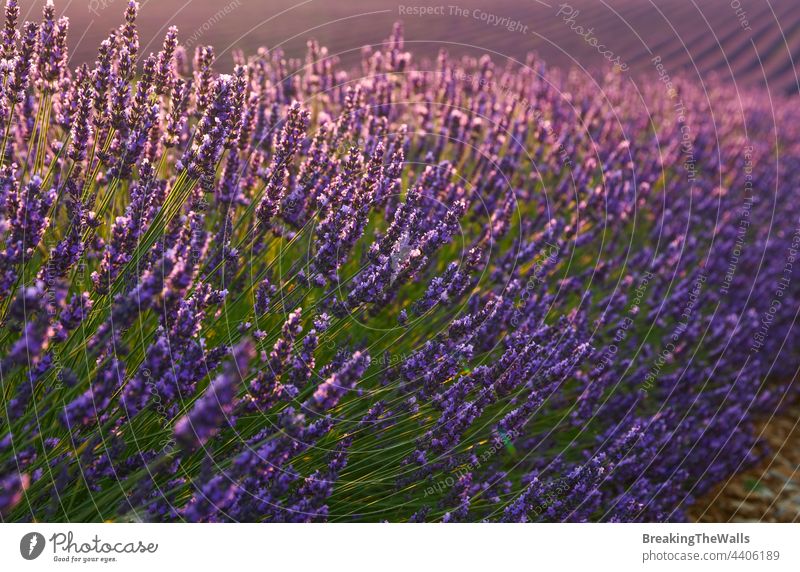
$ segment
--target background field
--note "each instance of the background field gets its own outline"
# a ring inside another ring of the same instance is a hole
[[[182,43],[215,45],[221,57],[229,57],[231,48],[282,47],[289,56],[303,56],[307,37],[315,37],[346,61],[357,61],[361,45],[382,42],[396,19],[404,21],[408,47],[416,53],[435,55],[443,46],[452,53],[493,54],[496,59],[523,59],[528,52],[536,50],[549,65],[594,67],[603,62],[602,56],[563,21],[569,8],[578,11],[571,26],[582,26],[627,64],[637,77],[657,79],[650,58],[660,55],[671,74],[680,70],[700,79],[713,72],[744,86],[767,86],[772,93],[798,92],[798,80],[792,63],[800,56],[800,11],[795,0],[573,0],[566,6],[557,0],[464,0],[454,3],[419,0],[400,4],[395,0],[143,0],[139,22],[144,53],[157,50],[167,24],[179,25]],[[93,60],[95,47],[109,30],[119,22],[125,0],[72,0],[57,2],[56,9],[70,17],[73,30],[72,38],[75,60]],[[527,33],[492,25],[475,16],[474,9],[527,26]],[[412,16],[401,14],[413,6],[441,7],[444,15]],[[24,11],[37,16],[43,0],[22,3]],[[459,16],[451,6],[466,11],[467,16]]]

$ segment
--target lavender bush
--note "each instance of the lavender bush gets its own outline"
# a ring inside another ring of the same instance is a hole
[[[68,67],[67,22],[48,3],[39,22],[19,24],[17,0],[8,0],[1,41],[0,148],[0,376],[3,404],[0,431],[0,514],[3,520],[290,521],[682,521],[694,498],[756,460],[753,421],[796,399],[798,284],[794,275],[800,240],[800,137],[796,104],[713,82],[633,83],[618,69],[596,77],[548,69],[532,55],[524,65],[497,66],[489,57],[416,62],[406,50],[399,24],[384,45],[364,49],[360,68],[349,72],[312,40],[305,61],[287,60],[279,50],[234,55],[234,68],[224,75],[210,45],[186,53],[171,27],[158,54],[141,54],[136,25],[138,5],[130,1],[123,24],[101,44],[94,66]]]

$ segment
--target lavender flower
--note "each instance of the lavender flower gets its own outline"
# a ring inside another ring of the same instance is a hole
[[[176,422],[174,432],[175,438],[181,445],[190,449],[203,445],[219,431],[224,424],[232,425],[234,421],[231,417],[235,403],[237,387],[247,372],[248,363],[252,356],[252,349],[249,343],[244,343],[233,350],[233,360],[227,364],[224,372],[211,382],[203,395],[194,405],[191,411]]]
[[[370,358],[368,354],[357,351],[334,373],[318,386],[316,390],[305,406],[317,411],[325,411],[336,406],[341,398],[347,391],[352,389],[358,381],[364,374],[370,363]]]
[[[299,103],[294,103],[289,111],[276,152],[273,158],[266,176],[267,184],[262,198],[256,210],[256,214],[259,220],[264,224],[268,223],[277,214],[278,208],[285,193],[286,178],[288,174],[288,166],[291,161],[304,134],[309,122],[309,112],[302,109]]]

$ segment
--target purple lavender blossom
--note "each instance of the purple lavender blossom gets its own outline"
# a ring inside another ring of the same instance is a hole
[[[194,405],[189,413],[182,417],[176,422],[174,430],[175,438],[182,446],[191,449],[201,446],[218,433],[225,424],[232,425],[234,421],[231,416],[234,409],[237,389],[247,372],[248,363],[252,356],[252,346],[248,343],[244,343],[233,350],[233,359],[226,364],[225,371],[212,381],[204,393]]]

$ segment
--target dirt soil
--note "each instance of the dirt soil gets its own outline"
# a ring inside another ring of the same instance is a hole
[[[763,461],[754,467],[737,475],[698,500],[690,513],[693,520],[700,522],[800,522],[800,417],[795,413],[775,417],[758,428],[770,449]]]

